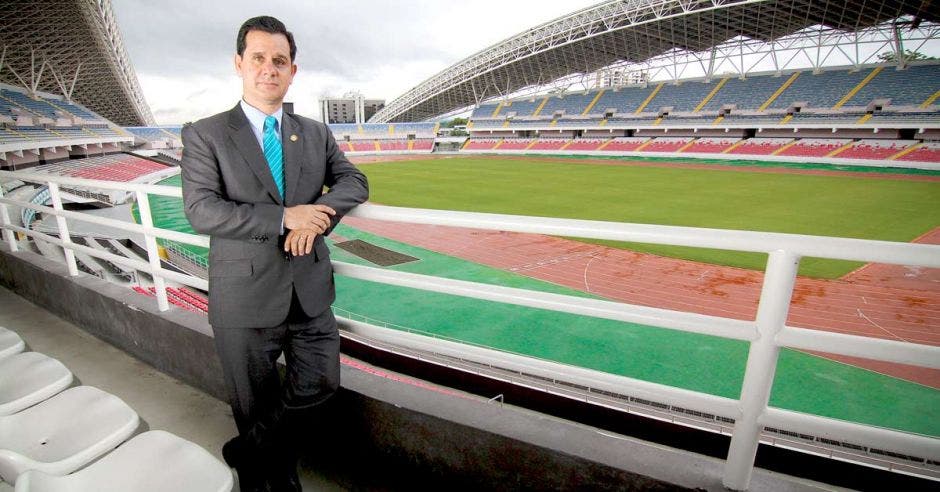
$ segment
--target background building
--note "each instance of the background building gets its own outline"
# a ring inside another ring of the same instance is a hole
[[[366,99],[361,93],[353,91],[344,94],[342,98],[329,98],[321,99],[321,120],[326,123],[363,123],[384,107],[385,103],[385,99]]]

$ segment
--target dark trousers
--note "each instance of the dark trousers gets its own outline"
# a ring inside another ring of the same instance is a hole
[[[281,325],[267,328],[214,329],[215,343],[221,360],[230,402],[240,437],[258,453],[258,462],[266,467],[295,469],[297,458],[297,436],[303,434],[315,407],[334,394],[339,384],[339,348],[340,340],[334,316],[330,308],[312,318],[304,313],[295,294],[288,317]],[[287,370],[282,381],[276,361],[283,352]]]

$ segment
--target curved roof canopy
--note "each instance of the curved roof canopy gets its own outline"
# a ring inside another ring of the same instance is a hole
[[[44,0],[40,1],[0,0],[0,82],[25,87],[33,92],[40,91],[64,95],[116,123],[126,126],[154,125],[153,117],[140,89],[136,74],[125,51],[123,39],[115,21],[110,0]]]
[[[853,32],[906,16],[913,17],[913,27],[923,20],[935,22],[940,18],[940,9],[930,9],[932,1],[832,0],[610,0],[559,18],[528,30],[477,53],[433,76],[386,105],[369,122],[420,121],[458,110],[498,96],[505,96],[527,87],[544,85],[568,75],[591,73],[620,62],[642,62],[671,51],[702,52],[733,38],[742,37],[769,42],[815,25]]]

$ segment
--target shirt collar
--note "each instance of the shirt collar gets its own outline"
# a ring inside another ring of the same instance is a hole
[[[262,134],[265,120],[269,115],[252,106],[243,99],[239,102],[242,109],[257,134]],[[276,129],[279,134],[282,121],[283,108],[282,107],[269,116],[274,116],[277,121],[277,125]]]

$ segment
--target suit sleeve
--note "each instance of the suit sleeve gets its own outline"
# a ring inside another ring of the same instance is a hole
[[[366,201],[369,195],[367,177],[353,165],[339,148],[331,132],[324,126],[319,129],[325,133],[326,176],[323,183],[329,188],[329,192],[322,195],[315,203],[332,207],[338,213],[332,219],[331,229],[336,226],[340,219],[357,205]]]
[[[212,148],[200,134],[195,125],[185,125],[182,130],[182,138],[184,149],[181,164],[182,186],[185,213],[194,230],[199,233],[232,239],[250,239],[262,236],[278,237],[280,231],[283,213],[283,208],[277,204],[254,203],[241,203],[228,199],[224,192],[223,178],[218,157]]]

